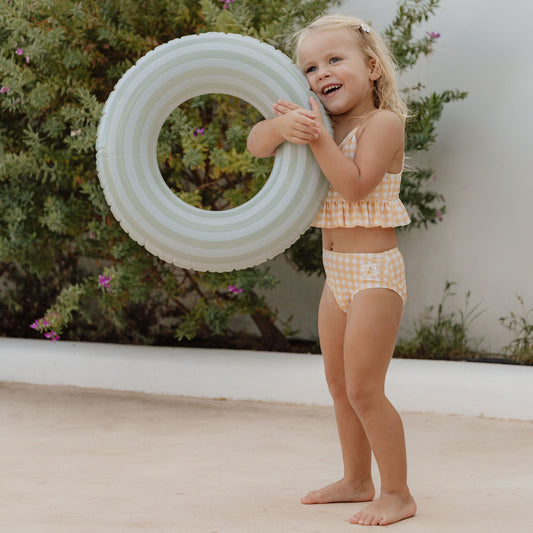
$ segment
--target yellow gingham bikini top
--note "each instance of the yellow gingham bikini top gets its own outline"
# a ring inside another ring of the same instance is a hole
[[[341,196],[331,185],[327,196],[312,226],[324,228],[349,227],[361,226],[366,227],[395,227],[410,224],[410,218],[405,207],[399,198],[401,179],[402,172],[395,174],[386,173],[378,185],[367,197],[360,201],[352,203],[345,201]],[[356,135],[357,127],[345,137],[339,147],[344,155],[353,159],[357,144]]]

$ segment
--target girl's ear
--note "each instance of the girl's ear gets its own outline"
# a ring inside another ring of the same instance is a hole
[[[370,71],[369,76],[370,80],[374,81],[377,80],[381,77],[382,73],[381,65],[380,64],[375,58],[371,58],[369,62],[369,67]]]

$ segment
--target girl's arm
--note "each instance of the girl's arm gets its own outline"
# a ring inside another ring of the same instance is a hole
[[[402,122],[395,113],[388,111],[379,111],[362,126],[361,132],[358,132],[357,149],[353,160],[345,156],[319,120],[320,128],[318,136],[313,140],[309,144],[324,174],[328,180],[341,196],[348,202],[356,202],[363,199],[375,189],[387,171],[396,170],[391,167],[397,164],[400,172],[403,161],[404,131]],[[320,118],[318,105],[311,97],[311,107]]]
[[[278,146],[284,142],[287,141],[297,144],[307,144],[317,137],[319,132],[319,123],[317,122],[315,112],[299,107],[284,114],[279,115],[272,119],[266,119],[256,124],[252,129],[248,137],[247,146],[249,151],[255,156],[260,158],[273,156]]]
[[[285,141],[301,144],[309,144],[318,163],[327,179],[342,197],[349,202],[356,202],[363,199],[376,188],[386,172],[390,171],[399,172],[403,163],[404,131],[402,122],[395,113],[388,111],[380,111],[366,121],[358,135],[358,146],[353,160],[345,156],[324,126],[319,106],[314,98],[310,96],[311,112],[290,102],[280,101],[272,106],[277,117],[262,121],[254,126],[248,137],[248,150],[257,157],[268,157],[274,155],[278,146]],[[397,170],[391,167],[398,164]]]
[[[389,111],[380,111],[364,123],[357,135],[357,142],[358,146],[353,160],[345,156],[324,127],[321,114],[315,99],[311,97],[310,102],[319,126],[319,133],[309,144],[323,172],[332,185],[347,202],[357,202],[366,197],[379,183],[386,172],[400,172],[403,165],[404,133],[403,124],[397,115]],[[275,113],[278,117],[300,108],[296,104],[285,101],[278,101],[273,107]]]

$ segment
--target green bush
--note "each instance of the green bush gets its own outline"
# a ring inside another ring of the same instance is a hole
[[[510,311],[507,316],[499,318],[500,324],[510,331],[513,337],[509,344],[504,347],[503,352],[513,360],[519,363],[533,364],[533,309],[526,309],[525,303],[523,298],[517,295],[516,297],[520,306],[520,312]]]
[[[393,355],[398,358],[451,359],[462,359],[467,356],[474,358],[478,355],[477,347],[482,340],[473,341],[469,336],[469,329],[472,323],[479,317],[482,312],[478,311],[479,303],[470,309],[470,290],[466,293],[464,310],[454,311],[446,311],[446,303],[449,297],[454,296],[453,287],[457,283],[446,281],[442,299],[436,309],[432,306],[428,306],[422,318],[414,322],[414,333],[410,339],[399,342]]]
[[[96,176],[94,143],[103,105],[118,79],[138,58],[157,45],[183,35],[208,31],[236,32],[253,36],[285,50],[288,35],[308,20],[341,3],[337,0],[272,0],[265,2],[208,0],[181,2],[173,0],[86,0],[10,0],[0,4],[0,202],[0,334],[24,337],[40,333],[52,338],[117,342],[172,344],[194,342],[242,343],[231,318],[246,315],[257,326],[259,347],[278,350],[290,349],[286,330],[264,295],[278,283],[265,266],[230,273],[214,274],[183,270],[159,260],[129,238],[112,216]],[[260,189],[269,174],[271,161],[253,159],[245,148],[246,133],[259,116],[248,104],[225,96],[201,96],[182,105],[168,118],[160,135],[158,158],[163,177],[176,194],[190,203],[208,209],[223,209],[243,203]],[[413,28],[428,19],[439,2],[410,0],[400,3],[396,17],[384,34],[400,59],[402,69],[409,68],[420,55],[430,53],[436,36],[413,37]],[[418,89],[410,91],[410,107],[417,112],[407,131],[409,150],[426,150],[435,140],[435,125],[445,103],[464,97],[464,93],[448,92],[423,97]],[[426,189],[431,170],[417,170],[406,176],[402,197],[413,215],[414,227],[436,222],[444,211],[441,196]],[[287,254],[294,266],[305,273],[320,271],[320,242],[312,229]]]

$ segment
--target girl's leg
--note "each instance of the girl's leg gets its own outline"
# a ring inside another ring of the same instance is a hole
[[[416,505],[407,487],[407,469],[405,441],[403,426],[399,415],[385,395],[385,377],[393,353],[403,309],[403,302],[397,294],[387,289],[372,289],[362,291],[355,296],[348,310],[344,349],[344,359],[347,382],[347,397],[362,423],[380,470],[381,482],[381,497],[359,512],[351,519],[352,523],[367,525],[386,525],[414,515],[416,511]]]
[[[375,492],[371,476],[371,449],[365,432],[358,417],[348,399],[346,392],[346,383],[344,369],[343,345],[346,322],[346,315],[338,306],[326,282],[322,296],[319,309],[319,333],[328,387],[333,398],[336,418],[344,465],[344,477],[339,481],[316,491],[311,492],[302,499],[302,503],[309,504],[354,501],[369,501],[373,499]]]

